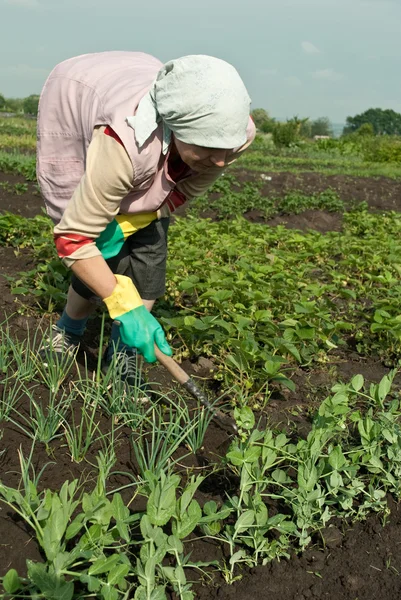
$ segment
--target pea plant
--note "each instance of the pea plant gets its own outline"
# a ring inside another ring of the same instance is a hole
[[[313,534],[326,526],[333,516],[362,519],[371,511],[386,511],[386,493],[391,492],[398,498],[400,491],[399,480],[401,452],[401,436],[399,426],[401,411],[400,399],[390,394],[396,371],[392,371],[377,384],[371,384],[368,390],[364,390],[363,376],[355,376],[349,384],[337,384],[333,389],[334,393],[323,402],[313,420],[311,431],[306,439],[292,440],[283,433],[253,429],[254,422],[247,410],[237,411],[236,415],[241,439],[234,441],[226,457],[227,463],[239,477],[239,495],[228,497],[226,504],[235,516],[233,523],[226,523],[218,538],[228,544],[230,552],[229,567],[225,570],[227,581],[235,581],[235,565],[245,562],[249,566],[260,563],[264,564],[273,558],[287,555],[289,546],[296,541],[302,550],[312,541]],[[265,502],[269,499],[277,500],[287,510],[270,516]]]

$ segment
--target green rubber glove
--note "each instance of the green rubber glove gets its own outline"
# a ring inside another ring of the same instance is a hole
[[[104,299],[110,315],[113,319],[120,322],[120,336],[123,343],[130,347],[136,347],[143,356],[146,361],[151,363],[157,361],[154,349],[155,343],[164,354],[171,356],[172,351],[166,340],[162,327],[146,308],[143,303],[137,290],[130,278],[122,275],[116,275],[117,284],[113,292],[109,297]]]

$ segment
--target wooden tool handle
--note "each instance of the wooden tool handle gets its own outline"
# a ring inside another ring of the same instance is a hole
[[[189,380],[189,376],[179,365],[172,357],[168,356],[161,351],[155,343],[155,352],[157,360],[161,363],[180,384],[185,384]]]
[[[235,422],[221,411],[213,408],[203,390],[199,389],[195,383],[191,378],[176,362],[173,358],[166,355],[155,345],[155,353],[157,359],[182,386],[208,410],[212,413],[214,421],[220,425],[225,431],[229,431],[231,433],[237,433],[238,430]]]

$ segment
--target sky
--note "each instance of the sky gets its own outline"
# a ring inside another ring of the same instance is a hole
[[[401,113],[401,0],[203,0],[196,2],[192,0],[58,0],[0,0],[0,93],[7,97],[23,97],[40,92],[47,76],[55,65],[63,60],[80,54],[110,50],[132,50],[150,53],[164,62],[188,54],[208,54],[222,58],[233,64],[242,76],[252,99],[252,108],[265,108],[271,116],[281,119],[296,116],[314,118],[327,115],[334,123],[343,123],[348,115],[354,115],[372,107],[389,108]]]

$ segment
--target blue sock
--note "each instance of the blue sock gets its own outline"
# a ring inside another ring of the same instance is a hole
[[[67,315],[65,308],[62,315],[55,325],[69,334],[77,337],[81,337],[85,330],[87,322],[89,317],[81,319],[73,319]]]

